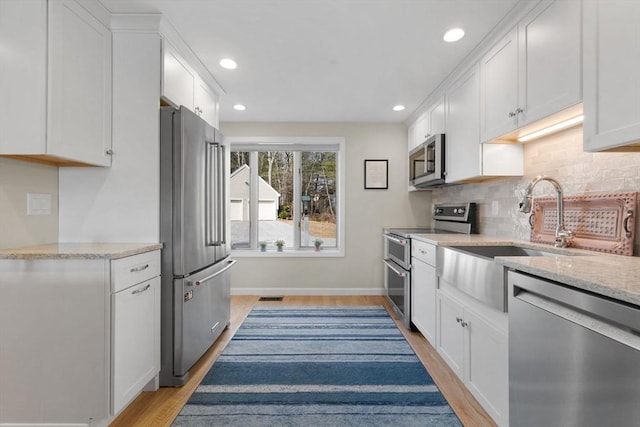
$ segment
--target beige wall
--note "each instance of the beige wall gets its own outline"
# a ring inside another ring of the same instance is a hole
[[[0,158],[0,249],[45,243],[57,242],[58,237],[58,167],[4,158]],[[51,194],[51,215],[27,216],[27,193],[40,193]]]
[[[580,195],[588,193],[602,193],[640,190],[640,153],[585,153],[582,149],[582,127],[577,127],[539,140],[526,143],[524,147],[525,165],[525,176],[449,187],[433,193],[433,202],[475,201],[479,204],[480,232],[501,237],[529,240],[530,234],[528,215],[518,212],[518,204],[529,181],[536,175],[548,175],[559,181],[566,195]],[[541,183],[534,189],[534,196],[553,196],[556,192],[549,183]],[[639,241],[638,232],[635,241]]]
[[[383,252],[382,227],[397,225],[407,226],[429,225],[431,200],[429,192],[407,193],[406,127],[402,124],[328,123],[243,123],[227,122],[221,124],[221,131],[225,136],[302,137],[316,136],[345,138],[346,164],[346,211],[346,239],[345,258],[239,258],[237,266],[232,271],[232,287],[234,293],[244,293],[259,290],[263,293],[337,294],[364,293],[380,293],[383,288],[383,275],[382,258]],[[364,159],[389,159],[389,190],[364,190]]]

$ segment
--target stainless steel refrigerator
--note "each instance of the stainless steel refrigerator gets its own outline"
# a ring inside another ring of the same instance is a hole
[[[228,270],[235,261],[229,260],[229,245],[227,241],[227,211],[226,194],[227,188],[226,155],[221,133],[186,108],[162,107],[160,115],[160,238],[164,246],[162,252],[161,326],[161,361],[160,386],[182,386],[188,378],[188,371],[229,325],[230,317],[230,282]]]

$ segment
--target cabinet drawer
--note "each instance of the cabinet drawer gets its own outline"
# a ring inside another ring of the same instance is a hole
[[[139,283],[160,275],[160,251],[153,251],[114,260],[111,263],[111,292],[117,292],[135,284]]]
[[[436,267],[436,246],[431,244],[419,241],[412,239],[412,256],[432,266]]]

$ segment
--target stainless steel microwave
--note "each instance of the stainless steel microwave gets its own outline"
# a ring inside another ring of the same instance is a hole
[[[436,134],[431,136],[417,147],[410,151],[409,156],[409,184],[419,188],[426,188],[445,184],[445,134]]]

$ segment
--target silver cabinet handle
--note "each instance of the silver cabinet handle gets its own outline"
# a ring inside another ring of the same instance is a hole
[[[146,265],[135,267],[130,269],[130,272],[133,273],[143,271],[149,268],[149,264],[144,264]]]
[[[145,292],[146,291],[151,287],[151,284],[148,284],[142,288],[137,289],[132,291],[131,294],[133,295]]]

